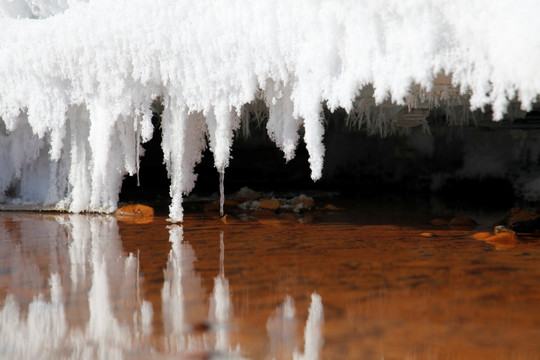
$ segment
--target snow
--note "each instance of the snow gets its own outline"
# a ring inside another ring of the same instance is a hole
[[[162,145],[171,182],[171,221],[182,221],[182,198],[192,190],[196,179],[193,169],[207,145],[213,153],[216,169],[223,174],[228,165],[234,133],[240,127],[243,110],[262,100],[269,107],[268,135],[284,153],[285,161],[293,158],[302,127],[314,181],[321,177],[324,161],[324,122],[321,115],[323,104],[332,110],[342,107],[375,133],[392,131],[392,123],[405,127],[425,121],[424,112],[403,112],[404,106],[445,105],[458,95],[469,99],[471,110],[491,106],[494,120],[501,120],[511,100],[518,100],[522,109],[528,111],[540,92],[540,24],[535,17],[540,8],[537,0],[522,0],[519,4],[506,0],[412,1],[326,0],[234,0],[214,1],[160,0],[154,3],[142,0],[1,0],[0,5],[0,193],[5,201],[54,207],[75,212],[87,211],[110,212],[116,208],[123,177],[137,173],[142,144],[152,138],[151,105],[160,102],[164,105]],[[451,73],[451,83],[437,80]]]

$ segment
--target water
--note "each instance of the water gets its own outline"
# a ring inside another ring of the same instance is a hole
[[[421,221],[367,220],[358,213],[346,211],[302,223],[287,218],[270,222],[221,222],[217,216],[188,215],[183,226],[168,224],[164,217],[156,217],[152,223],[138,224],[121,222],[110,216],[86,215],[57,215],[33,213],[0,213],[0,358],[69,358],[138,359],[142,358],[357,359],[535,359],[540,358],[540,242],[534,237],[520,237],[518,242],[498,249],[493,245],[470,237],[476,230],[430,226]],[[427,230],[436,236],[428,238],[418,235]]]

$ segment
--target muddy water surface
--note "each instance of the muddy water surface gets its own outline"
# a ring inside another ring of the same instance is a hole
[[[522,236],[514,243],[499,246],[470,237],[478,230],[430,226],[428,220],[405,223],[391,218],[359,220],[357,214],[344,211],[337,215],[301,223],[293,219],[262,222],[232,221],[225,225],[217,218],[189,215],[182,226],[169,224],[164,217],[156,217],[147,225],[119,221],[112,216],[0,213],[0,358],[116,358],[137,359],[142,358],[361,359],[540,359],[540,239]],[[419,236],[425,232],[432,233],[431,237]]]

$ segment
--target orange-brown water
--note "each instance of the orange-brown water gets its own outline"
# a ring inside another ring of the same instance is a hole
[[[357,219],[359,214],[345,211],[319,220],[301,223],[291,219],[257,222],[231,221],[224,225],[218,218],[188,215],[183,226],[169,224],[163,216],[145,224],[117,221],[114,217],[93,215],[46,215],[35,213],[0,213],[0,358],[85,358],[218,358],[285,359],[289,358],[358,359],[540,359],[540,239],[520,236],[516,242],[501,247],[472,237],[477,230],[431,226],[421,222],[406,224],[391,218],[374,221]],[[426,232],[433,234],[430,238],[418,234]]]

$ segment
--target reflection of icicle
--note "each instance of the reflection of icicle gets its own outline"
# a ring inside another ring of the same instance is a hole
[[[106,224],[94,222],[91,222],[93,239],[92,244],[92,263],[93,267],[92,286],[88,295],[90,318],[86,328],[89,338],[99,343],[98,353],[100,358],[111,357],[118,357],[119,346],[127,349],[130,345],[129,329],[121,326],[113,313],[109,293],[109,280],[107,274],[107,266],[102,242],[107,241],[100,236]]]
[[[274,314],[267,321],[266,326],[270,342],[270,350],[271,358],[276,359],[280,359],[291,358],[296,344],[296,338],[297,322],[295,314],[296,310],[295,309],[294,300],[289,296],[287,296],[282,304],[276,309]]]
[[[172,244],[168,259],[167,267],[164,273],[165,278],[161,294],[162,296],[162,314],[165,333],[169,338],[169,343],[165,345],[171,350],[183,351],[186,346],[184,337],[182,336],[184,331],[184,295],[181,281],[182,277],[182,249],[181,244],[183,237],[183,227],[172,225],[169,230],[170,236],[169,240]]]
[[[225,249],[224,240],[224,234],[222,230],[220,233],[220,276],[225,277],[224,256]]]
[[[296,360],[318,360],[323,341],[321,330],[324,319],[322,302],[320,295],[313,293],[311,297],[312,301],[309,310],[309,314],[304,333],[304,351],[303,355],[295,351],[292,357]]]
[[[211,315],[215,317],[217,329],[216,330],[216,338],[215,351],[226,352],[229,350],[229,331],[227,327],[227,324],[229,320],[230,312],[230,302],[229,283],[225,276],[224,263],[224,246],[223,231],[220,234],[220,274],[214,278],[214,288],[211,301]]]
[[[87,255],[89,248],[91,238],[90,233],[90,225],[87,217],[82,215],[74,215],[70,217],[70,224],[65,225],[71,225],[72,242],[69,245],[69,254],[71,266],[71,274],[70,272],[72,287],[72,291],[76,291],[79,280],[85,278],[86,274]]]
[[[14,295],[8,294],[0,310],[0,356],[21,359],[50,358],[82,358],[115,359],[123,358],[125,353],[135,351],[142,353],[155,351],[150,347],[144,347],[143,343],[134,343],[133,339],[140,339],[151,334],[153,312],[151,303],[143,300],[137,303],[136,285],[140,270],[136,267],[135,257],[130,254],[126,258],[121,255],[121,245],[115,220],[110,217],[93,217],[82,215],[58,216],[55,220],[35,221],[33,228],[48,232],[48,237],[53,238],[55,233],[59,235],[58,243],[68,243],[69,251],[58,251],[58,257],[51,257],[51,266],[60,272],[52,272],[49,279],[50,300],[47,301],[47,295],[39,294],[29,303],[27,312],[23,301],[20,305]],[[60,273],[64,269],[70,269],[71,262],[71,301],[83,301],[83,303],[72,303],[67,308],[72,310],[67,311],[61,281],[69,281],[70,277]],[[109,296],[110,288],[120,283],[120,291],[114,294],[115,304]],[[21,266],[36,267],[36,260],[29,257]],[[86,292],[86,286],[91,286],[88,296],[88,310],[86,310],[83,297]],[[92,283],[87,284],[84,273],[92,271]],[[87,259],[86,254],[91,248],[91,256]],[[78,282],[79,290],[75,288],[73,282]],[[118,317],[123,314],[130,316]]]
[[[28,314],[26,320],[21,316],[20,309],[13,296],[8,295],[4,305],[0,312],[0,347],[4,355],[10,354],[12,358],[35,359],[43,356],[44,351],[50,355],[59,354],[59,346],[63,344],[67,329],[64,306],[59,274],[55,273],[50,276],[49,284],[51,288],[51,302],[46,302],[42,294],[34,298],[28,309]]]

